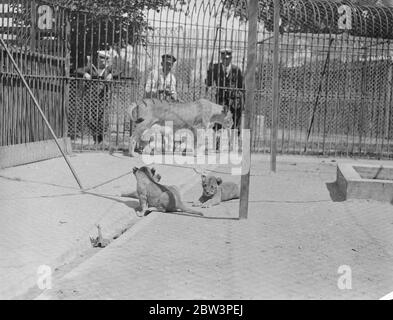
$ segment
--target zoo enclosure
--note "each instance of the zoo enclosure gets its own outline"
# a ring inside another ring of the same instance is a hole
[[[71,81],[70,110],[69,128],[75,148],[83,150],[89,148],[97,149],[115,145],[119,148],[124,147],[128,143],[131,127],[125,112],[133,101],[143,98],[147,78],[152,71],[161,69],[161,56],[167,52],[178,58],[173,71],[176,77],[178,97],[183,101],[191,101],[204,97],[215,100],[216,85],[206,88],[207,69],[210,62],[218,62],[220,48],[229,47],[234,51],[233,62],[244,70],[247,41],[247,33],[246,24],[231,16],[224,6],[224,2],[204,1],[170,1],[166,6],[139,12],[144,21],[143,25],[136,24],[123,17],[110,18],[106,17],[92,17],[90,12],[75,12],[72,32],[78,35],[73,39],[71,57],[79,57],[71,62],[75,78]],[[120,70],[120,76],[108,82],[101,79],[87,80],[77,76],[77,71],[87,64],[90,58],[95,65],[99,63],[97,55],[98,50],[107,52],[111,61],[116,67],[116,72]],[[104,116],[99,115],[103,106],[99,104],[100,85],[106,84],[107,99],[104,105]],[[103,145],[94,144],[93,136],[99,129],[105,137]],[[241,87],[238,91],[244,91]]]
[[[68,85],[67,78],[69,66],[67,53],[68,33],[67,23],[68,13],[66,9],[52,7],[41,1],[15,0],[0,0],[0,37],[3,38],[41,106],[54,131],[58,137],[67,137],[67,111]],[[4,146],[48,140],[52,138],[41,116],[35,107],[25,87],[2,46],[0,48],[0,146]]]
[[[391,97],[392,75],[392,65],[391,28],[393,20],[393,9],[380,6],[356,6],[347,1],[321,1],[301,0],[299,1],[281,1],[280,50],[281,57],[280,68],[279,151],[286,153],[313,153],[329,155],[363,156],[390,158],[392,137],[392,104]],[[269,33],[272,29],[272,7],[262,5],[272,1],[260,1],[262,19],[265,27],[262,34],[261,45],[267,50],[260,50],[259,74],[264,74],[258,80],[262,99],[267,122],[265,138],[269,139],[271,95],[271,59],[268,53],[273,46]],[[262,144],[261,149],[267,148]]]
[[[280,98],[278,151],[284,153],[310,153],[314,154],[381,157],[391,158],[392,123],[391,100],[392,66],[391,27],[393,23],[393,10],[387,7],[365,6],[356,6],[347,1],[303,0],[282,0],[281,4],[280,47]],[[79,41],[78,57],[84,57],[94,53],[86,47],[111,50],[120,43],[119,39],[129,39],[120,46],[119,56],[123,56],[128,74],[128,82],[112,82],[115,87],[107,118],[115,119],[107,133],[116,131],[116,144],[126,143],[129,135],[129,127],[124,112],[130,102],[142,97],[147,75],[151,70],[160,68],[160,54],[171,52],[177,59],[174,71],[177,79],[179,97],[186,102],[207,96],[214,101],[217,86],[206,88],[205,81],[209,62],[218,63],[220,49],[227,47],[233,50],[233,63],[240,67],[244,74],[246,65],[247,25],[245,1],[226,1],[190,0],[171,2],[171,6],[143,12],[147,27],[136,40],[129,36],[135,34],[134,26],[121,26],[121,18],[115,27],[106,29],[101,26],[108,25],[108,19],[104,19],[100,27],[108,33],[118,34],[118,38],[102,46],[94,46],[91,41]],[[261,0],[259,13],[257,86],[256,101],[252,125],[252,149],[256,152],[268,152],[270,148],[272,102],[273,0]],[[81,80],[75,80],[72,85],[71,110],[80,110],[81,100],[76,91]],[[87,13],[83,13],[79,19],[86,20]],[[83,122],[80,116],[73,119]],[[93,32],[91,28],[85,32]]]
[[[220,48],[229,47],[233,50],[233,61],[245,74],[247,39],[246,2],[242,0],[211,1],[205,0],[169,1],[166,6],[137,10],[134,16],[97,16],[89,12],[75,12],[68,8],[49,6],[41,11],[31,9],[46,4],[41,1],[18,1],[0,0],[0,33],[11,46],[16,58],[30,82],[57,134],[62,137],[67,130],[76,150],[101,149],[111,146],[122,148],[128,143],[131,127],[125,112],[130,103],[142,97],[147,76],[151,70],[159,70],[161,54],[171,52],[177,59],[174,70],[177,80],[179,97],[186,102],[206,96],[214,101],[217,85],[207,88],[205,82],[209,62],[218,63]],[[278,152],[290,153],[380,157],[391,158],[392,122],[392,61],[391,30],[393,23],[393,8],[373,6],[357,6],[348,1],[306,0],[282,0],[280,11],[280,96]],[[47,132],[4,54],[0,50],[1,145],[35,141],[49,137]],[[257,89],[252,121],[252,151],[257,152],[270,152],[272,100],[273,0],[260,0],[258,36],[258,66],[256,72]],[[100,78],[88,80],[77,74],[77,70],[87,65],[88,55],[93,64],[98,65],[97,50],[105,51],[120,75],[109,82]],[[104,138],[104,144],[94,143],[94,136],[100,132]],[[51,11],[52,19],[44,19]]]

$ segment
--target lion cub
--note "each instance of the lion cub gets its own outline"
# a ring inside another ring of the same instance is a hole
[[[163,185],[157,182],[155,178],[155,171],[147,167],[142,167],[140,168],[134,167],[133,172],[137,181],[137,193],[142,211],[137,211],[137,216],[143,216],[154,210],[165,212],[179,212],[179,211],[196,215],[203,216],[202,213],[187,207],[183,204],[179,191],[176,187]]]
[[[219,204],[223,201],[227,201],[233,199],[240,199],[240,191],[239,187],[236,183],[230,182],[225,182],[223,183],[220,177],[202,175],[202,184],[203,192],[201,196],[198,201],[193,204],[193,206],[205,208],[208,208]]]

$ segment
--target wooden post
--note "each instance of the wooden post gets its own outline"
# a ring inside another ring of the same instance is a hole
[[[241,185],[241,190],[239,212],[239,219],[246,219],[248,215],[249,185],[250,177],[251,155],[251,135],[250,131],[251,127],[251,118],[255,101],[255,77],[257,57],[257,45],[258,23],[258,0],[248,0],[248,16],[249,20],[248,29],[248,39],[247,62],[247,66],[245,80],[246,95],[245,104],[245,112],[243,117],[242,134],[243,141],[242,146],[243,151]]]
[[[280,8],[280,0],[274,0],[274,41],[273,64],[273,94],[272,117],[271,142],[271,171],[276,172],[277,143],[278,131],[278,122],[279,100],[279,49],[280,51],[279,42],[279,30]]]
[[[56,136],[44,113],[41,108],[31,89],[22,73],[19,68],[7,46],[2,38],[0,36],[0,43],[4,48],[8,56],[14,67],[21,79],[36,107],[41,115],[55,142],[62,155],[71,171],[78,184],[81,190],[83,189],[82,185],[77,175],[68,158],[62,149]]]

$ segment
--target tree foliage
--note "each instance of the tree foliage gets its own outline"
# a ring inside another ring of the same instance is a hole
[[[146,40],[145,36],[146,32],[149,28],[146,16],[147,10],[154,10],[159,12],[162,8],[171,7],[171,0],[56,0],[51,0],[51,4],[66,7],[71,10],[70,20],[71,28],[71,62],[74,67],[83,65],[87,55],[92,56],[93,61],[97,59],[97,50],[108,50],[110,47],[115,48],[126,47],[127,45],[144,44]]]
[[[113,17],[118,16],[122,16],[126,14],[134,16],[134,17],[142,14],[143,10],[148,9],[159,10],[163,7],[171,5],[168,0],[97,0],[52,0],[53,3],[59,5],[64,6],[69,8],[75,12],[87,12],[95,17],[109,16]]]

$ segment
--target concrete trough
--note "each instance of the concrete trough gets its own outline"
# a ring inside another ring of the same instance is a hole
[[[379,201],[392,202],[393,200],[393,167],[379,165],[357,164],[350,164],[344,163],[342,164],[338,164],[337,169],[337,184],[339,189],[344,195],[346,199],[370,199]]]

